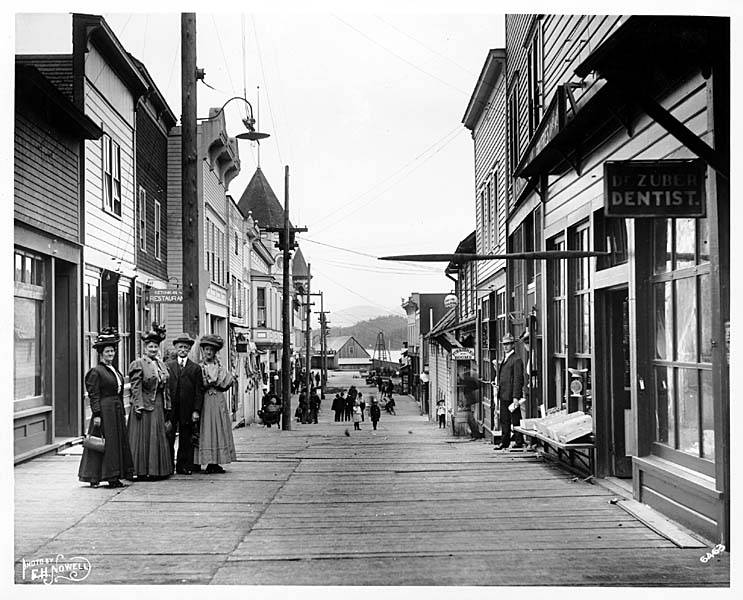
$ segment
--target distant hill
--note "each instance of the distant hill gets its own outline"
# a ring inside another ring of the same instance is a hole
[[[404,315],[402,308],[388,309],[372,306],[364,305],[361,305],[339,310],[332,310],[329,318],[335,327],[347,327],[363,321],[372,319],[379,316],[392,315]]]
[[[330,336],[352,336],[363,346],[368,349],[374,349],[379,331],[383,331],[386,344],[389,350],[399,350],[402,346],[402,342],[407,340],[407,318],[396,315],[380,316],[359,322],[347,327],[337,327],[333,321],[331,326]],[[332,313],[331,317],[334,322],[336,313]]]

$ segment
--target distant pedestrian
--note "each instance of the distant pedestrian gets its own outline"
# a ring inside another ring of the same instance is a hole
[[[317,387],[320,387],[320,376],[319,372],[316,372],[315,375],[315,382]]]
[[[361,417],[362,423],[364,420],[364,413],[366,408],[366,404],[365,400],[362,399],[362,393],[358,392],[357,400],[359,403],[361,410]]]
[[[350,421],[352,417],[354,404],[354,399],[350,396],[344,397],[344,404],[345,408],[344,415],[344,421]],[[341,398],[343,398],[343,393],[341,393]]]
[[[309,401],[309,405],[310,417],[309,422],[316,424],[318,423],[318,415],[320,407],[321,402],[316,390],[314,388],[311,393]]]
[[[344,404],[341,400],[339,394],[336,394],[331,406],[331,409],[335,412],[334,421],[339,422],[341,421],[341,418],[345,408]]]
[[[377,424],[379,420],[381,415],[381,411],[379,406],[375,397],[371,396],[371,402],[369,410],[370,414],[370,418],[372,422],[374,431],[377,429]]]
[[[446,409],[444,401],[439,401],[437,405],[436,413],[438,418],[439,428],[446,428]]]
[[[385,409],[388,414],[395,415],[395,403],[394,399],[391,397],[386,401],[385,405]]]
[[[79,480],[90,483],[90,487],[97,487],[102,481],[107,481],[110,488],[125,487],[120,478],[131,478],[133,474],[133,464],[127,432],[123,402],[124,376],[113,364],[120,339],[117,332],[110,327],[101,331],[93,345],[98,353],[100,363],[89,370],[85,376],[85,387],[88,393],[92,414],[88,434],[106,439],[103,453],[84,447],[78,473]]]
[[[355,403],[353,407],[353,421],[355,430],[360,430],[361,410],[359,404]]]

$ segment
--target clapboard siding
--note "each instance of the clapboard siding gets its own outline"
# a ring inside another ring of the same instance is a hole
[[[107,100],[112,108],[121,116],[130,128],[134,128],[134,101],[131,93],[124,83],[95,47],[91,45],[85,59],[86,93],[86,107],[89,96],[93,94],[92,88],[98,90],[101,96]]]
[[[121,149],[121,195],[122,213],[120,219],[103,209],[102,179],[102,140],[86,140],[85,201],[85,244],[104,253],[120,259],[130,265],[134,265],[134,192],[133,169],[133,130],[95,89],[86,86],[85,112],[93,121],[101,123],[103,131],[119,144]]]
[[[167,259],[168,275],[182,281],[182,267],[183,256],[182,233],[182,219],[181,176],[182,172],[181,153],[181,143],[180,128],[175,128],[168,137],[167,178],[167,216],[168,226],[166,239],[168,248]]]
[[[226,215],[226,190],[219,180],[217,172],[211,169],[207,160],[203,160],[201,164],[204,190],[204,201],[212,206],[216,213],[224,219]]]
[[[14,154],[14,218],[64,239],[75,242],[79,242],[79,196],[78,171],[80,143],[52,127],[35,113],[23,114],[23,108],[19,106],[15,116]]]
[[[136,140],[137,171],[136,212],[139,212],[139,186],[143,187],[146,192],[146,238],[145,243],[146,251],[141,251],[139,240],[136,240],[137,266],[148,272],[161,278],[167,278],[167,257],[168,253],[167,234],[168,212],[167,175],[168,151],[166,135],[158,125],[153,116],[144,106],[137,111],[136,121],[137,125]],[[155,244],[155,200],[160,201],[161,226],[160,259],[156,259]],[[135,214],[135,219],[138,227],[139,214]]]
[[[618,127],[615,135],[589,154],[586,159],[582,177],[576,177],[574,172],[570,171],[553,180],[549,188],[548,199],[545,208],[545,228],[549,227],[556,221],[565,218],[566,214],[578,204],[589,202],[603,194],[603,162],[607,160],[619,160],[675,157],[682,144],[647,116],[641,116],[636,125],[635,134],[630,139],[625,130]],[[675,88],[673,93],[659,102],[698,136],[710,136],[708,129],[707,100],[706,84],[700,73]]]
[[[474,129],[475,159],[476,228],[477,252],[499,252],[505,248],[506,230],[506,144],[505,81],[502,77],[488,100],[488,108],[484,111]],[[481,188],[490,178],[494,170],[496,174],[493,205],[495,219],[491,219],[488,223],[484,223],[481,203]],[[506,265],[501,261],[477,261],[477,282],[483,283]],[[491,242],[487,248],[484,241],[486,227],[489,235]]]

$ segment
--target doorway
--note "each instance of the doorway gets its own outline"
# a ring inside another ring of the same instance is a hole
[[[608,430],[609,470],[611,475],[622,478],[632,478],[632,464],[631,455],[635,446],[631,399],[630,374],[630,335],[628,287],[606,291],[606,318],[605,323],[607,346],[607,380],[608,402],[607,406]]]

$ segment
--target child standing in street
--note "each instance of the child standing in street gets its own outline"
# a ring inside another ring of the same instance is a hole
[[[370,418],[372,422],[374,431],[377,429],[377,424],[380,418],[381,412],[380,408],[375,397],[371,396],[371,402],[369,411],[370,413]]]
[[[444,401],[439,401],[437,405],[436,413],[438,418],[439,428],[446,428],[446,410],[445,406]]]
[[[358,402],[355,402],[353,408],[353,421],[355,430],[360,430],[361,413],[361,409]]]

